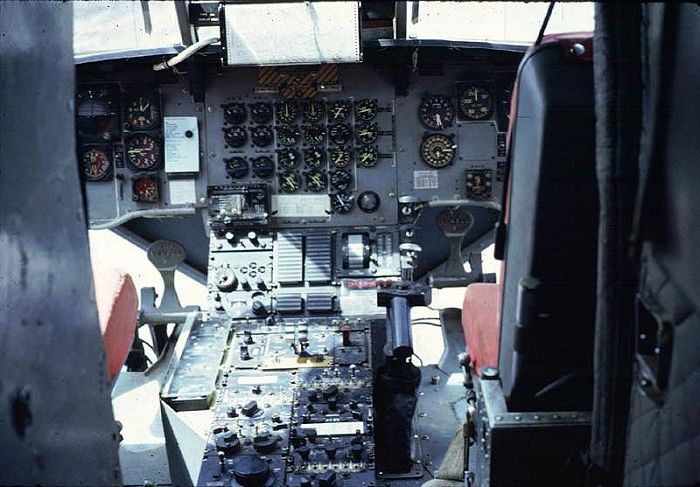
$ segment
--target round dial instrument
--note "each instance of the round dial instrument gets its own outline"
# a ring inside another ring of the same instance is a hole
[[[369,121],[374,119],[377,115],[378,109],[377,100],[373,99],[365,99],[358,101],[355,105],[355,118],[362,121]]]
[[[252,160],[252,170],[255,175],[261,178],[268,178],[272,176],[274,172],[274,165],[272,159],[266,156],[261,156]]]
[[[285,170],[289,170],[293,169],[298,165],[299,159],[299,154],[295,149],[291,148],[285,148],[278,151],[277,156],[277,161],[278,167]]]
[[[313,192],[319,192],[324,190],[327,186],[327,177],[325,173],[321,171],[316,170],[312,170],[305,174],[305,179],[306,189]]]
[[[244,127],[237,125],[224,129],[224,138],[227,145],[233,148],[240,148],[246,143],[247,139],[247,133]]]
[[[325,152],[321,149],[316,147],[312,147],[304,150],[303,155],[303,159],[306,166],[312,168],[316,168],[321,166],[325,163],[326,157]]]
[[[313,123],[320,122],[324,118],[325,114],[325,104],[321,101],[309,101],[305,106],[303,116],[305,122]]]
[[[231,157],[233,158],[224,159],[227,174],[232,178],[237,179],[242,178],[248,175],[249,171],[249,166],[247,161],[242,157]]]
[[[265,124],[269,123],[272,119],[273,115],[273,110],[271,104],[267,102],[257,102],[252,105],[250,110],[251,114],[251,119],[257,124]]]
[[[254,144],[259,147],[266,147],[270,145],[273,141],[274,137],[272,130],[269,126],[264,125],[260,125],[252,129],[251,135],[251,139]]]
[[[300,133],[298,127],[291,125],[281,125],[276,128],[277,132],[277,138],[279,142],[283,145],[288,146],[294,145],[298,140]]]
[[[149,135],[140,133],[133,135],[126,141],[126,153],[129,163],[135,168],[139,170],[150,170],[156,168],[160,162],[161,152],[159,143],[154,138]]]
[[[246,119],[247,115],[247,111],[245,105],[239,102],[234,102],[226,104],[223,108],[224,112],[224,120],[230,124],[238,125],[243,123]]]
[[[425,138],[420,145],[420,155],[424,162],[431,167],[436,168],[442,168],[451,164],[454,160],[456,153],[456,146],[451,138],[442,134],[432,134]]]
[[[157,127],[159,123],[160,113],[157,101],[155,96],[138,96],[127,102],[126,109],[126,121],[129,128],[133,130],[148,130]]]
[[[98,147],[91,147],[84,150],[81,157],[82,171],[84,176],[87,181],[100,181],[104,180],[110,176],[112,167],[111,161],[106,151]]]
[[[296,103],[289,101],[285,101],[275,105],[275,109],[277,120],[285,124],[291,124],[297,119],[298,115],[298,108]]]
[[[325,133],[324,128],[317,124],[311,124],[313,125],[304,126],[302,130],[303,137],[305,142],[311,145],[317,145],[322,143],[324,139]]]
[[[77,128],[80,134],[95,137],[99,137],[105,140],[110,139],[112,135],[113,123],[116,119],[116,114],[113,110],[113,105],[104,88],[96,88],[94,89],[86,89],[79,92],[77,96]]]
[[[345,120],[348,116],[350,114],[351,108],[350,102],[345,100],[337,100],[332,102],[331,101],[328,111],[328,115],[329,121],[334,122],[339,122]]]
[[[341,169],[331,172],[330,181],[332,187],[338,190],[346,190],[351,186],[352,182],[352,174],[346,170]]]
[[[372,191],[365,191],[358,196],[357,202],[358,206],[363,212],[368,213],[372,213],[376,211],[380,206],[381,200],[379,196],[376,192]]]
[[[349,126],[345,124],[336,124],[329,127],[328,136],[331,142],[337,145],[341,145],[345,144],[350,141],[352,135],[351,130]]]
[[[364,123],[356,126],[355,134],[358,141],[363,144],[371,144],[375,142],[378,137],[378,128],[376,123]]]
[[[358,149],[357,154],[357,164],[358,166],[367,168],[375,166],[379,160],[379,153],[377,148],[372,146],[365,146]]]
[[[293,172],[284,172],[279,175],[279,187],[281,192],[290,193],[296,192],[300,189],[301,185],[301,177],[297,174]]]
[[[481,120],[490,116],[493,108],[493,100],[488,90],[477,86],[469,86],[462,94],[459,99],[459,107],[462,114],[465,118],[472,120]]]
[[[346,214],[353,210],[354,204],[354,198],[352,194],[347,192],[339,192],[330,195],[331,205],[333,212],[340,214]]]
[[[132,194],[132,201],[153,203],[159,200],[158,182],[155,177],[147,176],[144,176],[137,178],[133,181]]]
[[[453,124],[455,115],[454,108],[451,100],[445,96],[441,95],[435,95],[429,97],[423,98],[419,107],[419,118],[421,123],[426,127],[433,130],[440,130],[449,127]]]
[[[329,154],[331,164],[335,167],[340,168],[346,167],[351,162],[352,154],[350,150],[344,147],[338,147],[330,149]]]

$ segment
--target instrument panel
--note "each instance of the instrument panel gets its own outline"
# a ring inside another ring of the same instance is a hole
[[[507,102],[513,70],[474,78],[465,66],[444,63],[440,74],[415,75],[407,96],[397,96],[390,67],[367,64],[333,66],[333,79],[325,85],[316,81],[311,95],[303,84],[295,92],[266,84],[264,77],[295,76],[298,83],[330,71],[326,65],[290,75],[288,68],[243,68],[227,69],[211,66],[205,69],[206,88],[203,102],[193,102],[184,79],[168,83],[136,85],[115,80],[80,85],[77,97],[78,163],[86,183],[90,224],[98,227],[137,216],[167,216],[181,210],[192,212],[209,207],[211,187],[220,192],[227,187],[234,193],[245,187],[262,185],[269,198],[266,221],[276,227],[320,226],[389,225],[401,223],[401,198],[421,202],[453,200],[499,201],[503,188]],[[183,119],[190,119],[196,130],[181,130],[197,148],[189,171],[171,170],[169,161],[183,151],[170,126],[180,127]]]

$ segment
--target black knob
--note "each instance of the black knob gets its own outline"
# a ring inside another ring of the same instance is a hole
[[[255,300],[252,304],[252,312],[257,316],[266,316],[268,315],[268,311],[266,307],[261,301],[257,300]]]
[[[312,443],[315,443],[317,438],[317,433],[316,429],[310,429],[306,430],[306,435],[305,435],[307,440]]]
[[[264,279],[260,276],[258,276],[255,280],[255,282],[257,289],[262,290],[266,290],[267,288],[267,286]]]
[[[334,396],[328,399],[328,405],[331,410],[336,410],[338,406],[338,400],[337,396]]]
[[[244,331],[244,343],[249,345],[254,343],[253,336],[252,338],[252,333],[253,332],[245,330],[247,331]]]
[[[332,470],[326,470],[319,478],[319,487],[335,487],[337,482],[336,476],[336,472]]]
[[[227,416],[233,418],[233,417],[237,417],[238,415],[236,408],[233,406],[229,406],[227,409]]]
[[[364,416],[362,411],[360,410],[352,410],[351,413],[354,419],[359,420],[363,420],[363,418]]]
[[[328,458],[333,461],[336,457],[337,452],[339,448],[337,445],[333,444],[327,444],[324,449]]]
[[[328,387],[323,390],[323,397],[327,399],[331,397],[336,396],[338,393],[338,387],[334,385]]]
[[[261,453],[269,453],[273,451],[277,448],[277,438],[269,434],[261,435],[255,437],[253,441],[253,446],[255,450]]]
[[[376,211],[380,206],[381,200],[379,196],[376,192],[370,191],[365,191],[358,196],[357,203],[359,208],[364,212],[368,213],[372,213]]]
[[[247,346],[244,345],[240,347],[240,359],[244,361],[250,360],[252,358],[249,352],[249,350]]]
[[[252,417],[254,415],[259,411],[259,407],[258,406],[257,401],[253,400],[243,406],[241,411],[244,415],[248,417]]]
[[[241,447],[240,441],[235,433],[230,431],[226,431],[221,433],[220,433],[215,436],[215,444],[218,451],[222,452],[227,455],[232,455],[240,451]]]
[[[300,456],[303,460],[308,461],[310,456],[310,447],[306,445],[304,445],[297,448],[296,447],[296,451]]]
[[[265,484],[270,474],[268,463],[263,460],[257,455],[243,455],[234,461],[233,466],[233,471],[236,481],[245,487],[260,487]]]
[[[318,392],[314,390],[314,391],[309,392],[309,396],[308,397],[311,402],[315,402],[318,401]]]
[[[358,461],[362,459],[363,451],[364,449],[362,443],[359,444],[355,443],[357,444],[352,444],[350,450],[351,455],[354,460]]]
[[[305,477],[301,477],[300,482],[300,487],[312,487],[312,482],[309,478]]]

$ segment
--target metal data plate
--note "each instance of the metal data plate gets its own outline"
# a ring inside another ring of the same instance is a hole
[[[225,57],[227,65],[309,64],[361,62],[359,18],[359,7],[356,1],[337,2],[234,3],[223,6],[224,20]]]

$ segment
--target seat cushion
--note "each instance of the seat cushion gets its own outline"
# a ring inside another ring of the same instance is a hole
[[[99,320],[105,349],[108,377],[110,381],[117,375],[125,361],[132,344],[136,329],[138,309],[138,295],[131,277],[127,274],[111,267],[97,263],[93,263],[93,270],[95,293]]]
[[[463,303],[462,324],[467,344],[467,350],[478,374],[481,368],[490,366],[497,367],[498,363],[500,324],[500,317],[502,286],[498,284],[486,283],[475,283],[467,286]]]

